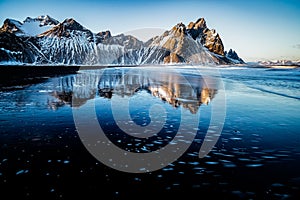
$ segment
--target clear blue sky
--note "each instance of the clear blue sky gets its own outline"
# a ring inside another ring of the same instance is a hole
[[[83,1],[75,0],[37,0],[28,1],[24,0],[0,0],[0,24],[7,18],[11,18],[22,21],[28,16],[33,17],[47,14],[56,19],[62,21],[66,18],[73,18],[90,30],[97,32],[109,29],[113,35],[120,33],[142,28],[156,28],[169,29],[179,22],[188,23],[202,17],[206,19],[208,27],[216,29],[221,36],[226,49],[233,48],[241,57],[247,61],[252,61],[260,59],[287,59],[300,60],[300,0],[254,0],[250,1],[224,0],[165,0],[140,1],[134,0],[129,1],[95,0],[87,0]]]

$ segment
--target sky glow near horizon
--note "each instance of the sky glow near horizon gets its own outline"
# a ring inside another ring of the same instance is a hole
[[[56,0],[33,1],[0,0],[0,20],[1,26],[6,18],[11,18],[22,22],[27,17],[35,17],[46,14],[60,21],[60,22],[67,18],[73,18],[81,24],[95,33],[106,30],[110,30],[113,35],[124,33],[145,32],[138,29],[151,30],[148,28],[155,28],[152,34],[149,30],[149,39],[155,33],[159,33],[159,30],[168,30],[178,23],[182,22],[187,25],[192,21],[196,21],[199,17],[204,17],[207,23],[208,28],[214,28],[220,35],[226,50],[232,48],[246,61],[287,59],[296,60],[300,60],[300,0],[288,0],[284,1],[274,0],[265,0],[261,1],[257,0],[249,1],[225,0],[188,0],[184,1],[174,0],[159,1],[161,0],[144,1],[130,0],[132,1],[88,0],[83,1],[75,0],[60,1]]]

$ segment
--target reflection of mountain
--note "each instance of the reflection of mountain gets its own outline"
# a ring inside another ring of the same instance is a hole
[[[107,69],[99,71],[90,71],[81,73],[74,76],[67,76],[57,80],[56,85],[57,90],[51,94],[58,99],[58,102],[51,102],[52,108],[56,103],[58,107],[64,104],[69,104],[76,107],[83,105],[90,99],[95,98],[97,92],[100,97],[109,98],[113,98],[114,96],[125,97],[131,97],[141,90],[145,90],[154,96],[159,98],[175,107],[182,106],[194,113],[196,113],[200,105],[209,103],[214,97],[217,91],[217,84],[215,80],[209,77],[203,77],[199,75],[183,75],[175,71],[154,69],[147,68],[141,69],[136,68],[130,70],[127,68],[120,69]]]
[[[52,91],[52,96],[53,96],[59,100],[57,101],[52,100],[48,100],[48,103],[47,101],[49,108],[51,108],[53,110],[57,110],[58,108],[63,106],[67,104],[70,105],[72,101],[72,92],[60,91],[54,91],[53,93]]]
[[[55,106],[55,104],[61,105],[68,104],[72,106],[77,107],[82,105],[86,103],[87,100],[95,98],[97,84],[99,81],[99,76],[98,76],[91,74],[76,74],[78,75],[73,75],[64,77],[56,80],[58,81],[55,84],[56,91],[52,92],[52,96],[56,97],[59,101],[57,102],[51,102],[51,107]],[[72,101],[75,97],[76,101]]]
[[[177,73],[174,71],[165,71],[146,69],[141,70],[137,69],[134,69],[127,72],[124,69],[116,73],[109,70],[106,70],[103,74],[98,85],[98,89],[100,96],[110,98],[114,95],[123,96],[131,96],[140,90],[147,90],[154,96],[159,98],[162,100],[167,102],[175,107],[182,106],[187,109],[189,109],[192,113],[196,113],[201,104],[208,104],[217,92],[217,88],[209,88],[206,82],[210,82],[214,80],[210,78],[204,78],[200,76],[184,75]]]
[[[208,104],[214,96],[216,92],[216,90],[214,89],[204,88],[199,92],[201,93],[195,93],[195,95],[190,95],[186,96],[189,99],[184,99],[181,97],[185,95],[183,95],[177,92],[176,93],[171,89],[164,86],[161,86],[157,87],[150,87],[150,92],[151,90],[152,95],[160,98],[164,101],[166,101],[175,107],[179,107],[181,105],[185,108],[190,110],[192,114],[193,113],[196,113],[198,109],[201,104]],[[180,88],[183,89],[185,88]]]

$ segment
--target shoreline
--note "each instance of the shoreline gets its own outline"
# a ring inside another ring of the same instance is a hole
[[[28,80],[46,78],[70,74],[75,74],[79,72],[77,71],[84,70],[95,70],[108,68],[121,67],[150,67],[148,66],[155,67],[182,67],[186,66],[195,67],[199,67],[203,66],[214,68],[214,67],[218,68],[243,67],[253,68],[286,69],[295,69],[300,67],[299,65],[264,65],[256,64],[258,65],[248,64],[222,65],[214,65],[216,66],[208,65],[178,64],[154,64],[132,65],[47,65],[37,65],[29,64],[31,65],[25,64],[19,65],[13,64],[15,65],[4,65],[0,64],[0,72],[2,77],[0,80],[0,87],[8,85],[14,85],[21,84],[28,81]]]
[[[0,82],[0,89],[2,90],[11,89],[9,88],[13,86],[24,85],[28,85],[48,79],[48,78],[63,75],[72,74],[76,74],[79,69],[79,67],[73,66],[41,66],[35,65],[35,66],[13,65],[2,65],[0,68],[1,77]]]

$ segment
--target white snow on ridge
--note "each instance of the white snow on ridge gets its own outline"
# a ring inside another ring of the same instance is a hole
[[[45,32],[50,29],[55,25],[56,20],[53,19],[48,16],[40,16],[36,18],[27,18],[23,23],[19,21],[13,19],[9,19],[10,23],[14,24],[16,28],[15,30],[15,27],[12,31],[18,36],[35,36]],[[48,19],[50,19],[54,21],[54,23],[52,22],[47,22]]]
[[[16,27],[20,28],[18,27],[22,26],[22,23],[18,21],[13,19],[9,19],[9,21],[15,25],[16,25]]]
[[[39,34],[43,33],[52,28],[54,26],[48,25],[44,26],[40,26],[40,22],[38,21],[34,21],[30,22],[26,22],[21,26],[23,27],[21,27],[24,33],[25,34],[29,36],[35,36]]]

